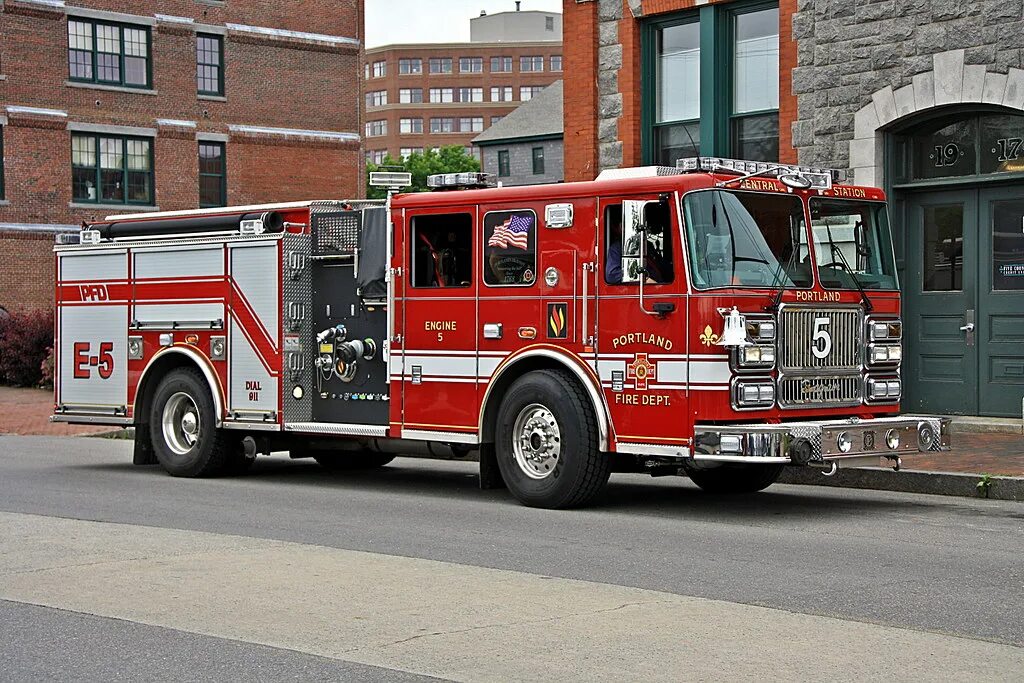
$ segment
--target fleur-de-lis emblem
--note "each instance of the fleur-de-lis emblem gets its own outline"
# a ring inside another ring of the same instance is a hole
[[[702,344],[706,346],[710,346],[717,343],[720,337],[714,333],[710,325],[707,325],[699,338]]]

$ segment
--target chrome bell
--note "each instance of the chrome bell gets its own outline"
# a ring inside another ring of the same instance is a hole
[[[741,348],[753,344],[747,339],[746,322],[744,315],[740,314],[737,308],[733,307],[729,313],[725,318],[725,323],[723,333],[717,344],[723,346]]]

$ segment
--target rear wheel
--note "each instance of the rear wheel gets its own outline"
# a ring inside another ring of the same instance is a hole
[[[784,465],[739,465],[724,465],[713,469],[703,470],[693,470],[688,473],[691,480],[706,492],[720,494],[731,494],[754,493],[765,489],[774,483],[780,477],[783,470]]]
[[[512,494],[522,503],[528,506],[545,508],[567,508],[586,505],[601,492],[609,477],[611,462],[609,457],[598,451],[596,419],[582,389],[572,376],[561,370],[542,370],[529,373],[512,384],[499,409],[495,433],[497,462],[503,478]]]
[[[161,466],[173,476],[190,477],[211,476],[222,472],[231,459],[231,441],[225,431],[215,428],[216,418],[214,404],[205,381],[195,369],[181,368],[172,371],[159,383],[153,398],[150,419],[150,432],[154,451]]]

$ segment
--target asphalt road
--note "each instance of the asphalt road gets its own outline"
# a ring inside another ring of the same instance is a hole
[[[128,442],[0,436],[0,674],[6,680],[61,678],[203,678],[413,680],[419,675],[466,680],[555,678],[550,662],[572,660],[559,679],[621,678],[623,670],[638,678],[752,678],[771,673],[795,678],[887,675],[898,679],[953,675],[960,661],[975,679],[1021,680],[1024,663],[1024,504],[782,485],[748,498],[710,497],[682,479],[615,474],[602,504],[581,511],[553,512],[522,508],[503,491],[478,491],[474,464],[400,459],[381,471],[328,475],[311,462],[272,458],[259,461],[246,478],[180,481],[153,467],[133,468]],[[248,602],[252,594],[275,596],[276,620]],[[700,675],[685,675],[670,666],[699,667]]]

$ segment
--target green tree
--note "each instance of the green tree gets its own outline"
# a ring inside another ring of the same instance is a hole
[[[438,151],[428,149],[423,153],[414,153],[404,161],[397,161],[387,156],[379,166],[372,163],[367,163],[367,174],[387,167],[387,170],[403,170],[412,173],[412,186],[402,191],[415,192],[427,191],[427,176],[445,173],[476,172],[480,171],[480,162],[466,151],[462,145],[451,145],[442,148]],[[371,199],[382,199],[386,197],[386,188],[372,187],[367,184],[367,197]]]

